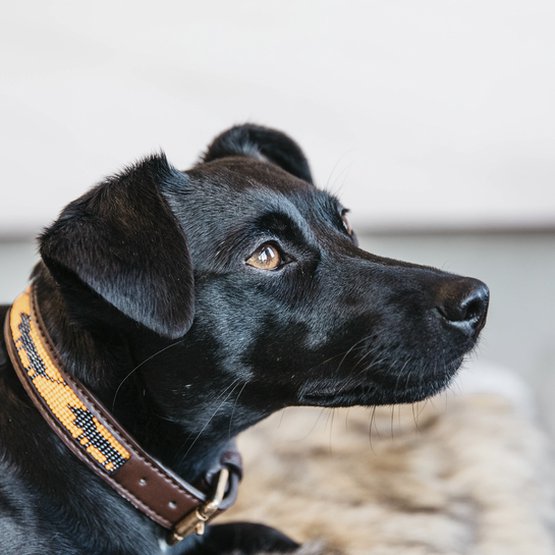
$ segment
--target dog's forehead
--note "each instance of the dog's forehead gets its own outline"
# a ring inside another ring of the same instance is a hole
[[[339,204],[335,197],[307,182],[299,179],[271,163],[243,157],[228,157],[204,164],[186,172],[190,176],[191,193],[196,206],[205,202],[212,207],[219,206],[222,215],[227,213],[243,216],[262,210],[271,211],[278,211],[305,218],[315,210],[319,212],[325,211],[336,212]]]

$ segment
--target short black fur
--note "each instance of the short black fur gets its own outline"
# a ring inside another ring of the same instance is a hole
[[[202,162],[187,172],[176,171],[158,154],[105,181],[69,205],[39,239],[42,258],[33,275],[43,316],[66,369],[90,387],[144,448],[191,483],[201,481],[234,436],[275,411],[290,405],[342,406],[410,402],[432,395],[447,385],[467,352],[473,348],[485,320],[489,292],[481,282],[448,274],[435,269],[378,257],[361,250],[343,222],[344,210],[337,199],[314,187],[306,158],[296,143],[281,132],[251,125],[234,128],[217,137]],[[164,532],[122,499],[71,455],[43,421],[18,383],[2,343],[0,347],[0,543],[5,554],[162,554]],[[207,536],[188,538],[170,553],[199,554],[252,553],[262,550],[288,553],[298,545],[280,533],[260,524],[209,525]],[[271,271],[254,268],[246,262],[266,242],[281,252],[283,264]]]

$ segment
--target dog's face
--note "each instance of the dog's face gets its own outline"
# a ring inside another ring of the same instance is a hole
[[[360,250],[340,200],[314,186],[304,157],[296,144],[278,132],[245,125],[226,132],[211,145],[204,162],[184,174],[171,168],[157,156],[109,181],[69,206],[42,239],[41,253],[50,270],[63,287],[71,305],[76,280],[91,293],[94,303],[107,301],[111,315],[102,321],[126,329],[125,319],[179,343],[169,351],[165,372],[146,372],[144,378],[151,394],[174,420],[185,414],[184,400],[194,393],[197,404],[227,406],[235,412],[238,398],[245,425],[289,404],[333,406],[388,404],[415,401],[436,393],[450,381],[466,353],[474,346],[485,321],[489,292],[481,282],[448,274],[435,269],[382,258]],[[125,317],[113,318],[114,309]]]

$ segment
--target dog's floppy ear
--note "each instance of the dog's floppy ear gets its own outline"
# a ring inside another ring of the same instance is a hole
[[[205,163],[222,157],[236,155],[268,160],[295,176],[308,182],[313,183],[311,172],[307,159],[298,144],[285,134],[277,130],[251,124],[247,124],[233,127],[219,135],[208,148],[203,158]]]
[[[186,333],[192,322],[194,309],[192,264],[184,234],[160,191],[166,186],[179,187],[186,184],[186,176],[169,166],[163,154],[148,158],[118,175],[111,177],[66,207],[57,221],[44,232],[40,239],[40,254],[55,279],[68,290],[83,283],[126,316],[165,337],[176,338]]]

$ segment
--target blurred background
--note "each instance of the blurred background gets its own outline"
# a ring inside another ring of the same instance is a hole
[[[0,151],[2,174],[0,186],[0,302],[9,302],[23,287],[37,254],[32,238],[55,217],[62,207],[104,176],[146,154],[162,149],[177,168],[189,167],[215,135],[232,124],[248,121],[277,127],[292,135],[305,148],[318,183],[343,197],[364,247],[377,253],[432,265],[485,280],[492,290],[490,318],[474,361],[489,361],[516,370],[535,390],[540,419],[555,437],[555,327],[552,321],[555,303],[555,4],[549,0],[466,0],[295,1],[207,0],[192,2],[97,1],[93,3],[43,0],[3,3],[0,24]]]

